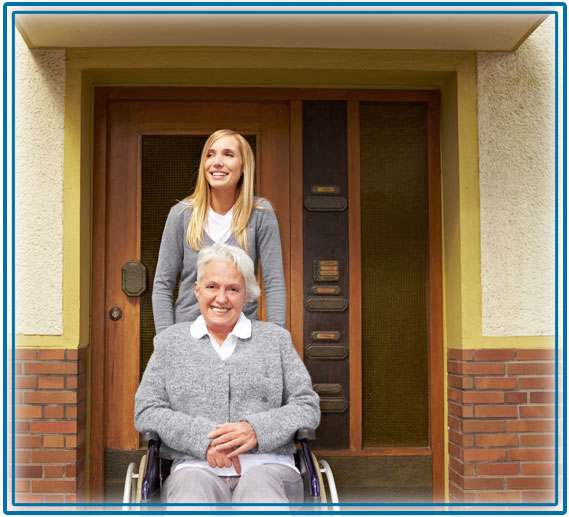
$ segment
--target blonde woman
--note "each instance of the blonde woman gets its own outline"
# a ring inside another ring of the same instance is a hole
[[[221,129],[211,134],[204,146],[201,157],[197,182],[193,193],[170,210],[162,237],[153,287],[152,300],[155,326],[157,334],[175,323],[195,320],[201,314],[194,292],[197,273],[196,268],[197,257],[201,248],[219,242],[241,247],[253,260],[256,275],[260,261],[266,300],[267,316],[269,321],[284,327],[286,319],[286,299],[279,229],[275,214],[269,202],[253,195],[255,163],[252,149],[241,135],[231,130]],[[243,311],[249,319],[257,319],[257,304],[254,300],[246,305]],[[178,296],[174,302],[173,293],[179,276]]]

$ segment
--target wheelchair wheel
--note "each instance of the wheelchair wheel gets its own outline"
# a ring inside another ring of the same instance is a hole
[[[139,503],[141,502],[141,495],[142,485],[146,471],[147,459],[147,453],[141,459],[139,467],[138,476],[138,480],[136,490],[136,494],[134,502]]]
[[[123,503],[130,503],[134,502],[135,496],[135,488],[133,480],[137,478],[137,474],[134,473],[134,469],[136,468],[136,464],[133,462],[129,464],[125,478],[125,482],[123,494]]]
[[[311,455],[320,487],[320,499],[321,503],[326,504],[327,502],[326,490],[324,484],[322,475],[320,465],[315,455],[311,451]]]

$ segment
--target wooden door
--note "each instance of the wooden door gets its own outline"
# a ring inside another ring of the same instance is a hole
[[[94,328],[93,337],[104,341],[103,355],[93,362],[93,389],[104,389],[101,407],[95,408],[103,422],[103,435],[96,446],[108,451],[138,450],[140,437],[133,424],[134,396],[148,355],[141,357],[141,338],[149,321],[141,321],[142,298],[150,296],[153,271],[149,274],[147,292],[141,297],[127,296],[122,288],[122,268],[129,261],[140,261],[144,244],[146,256],[158,256],[159,239],[148,246],[142,226],[143,216],[149,202],[171,186],[167,177],[161,181],[159,170],[151,186],[142,178],[149,166],[142,161],[153,141],[166,142],[166,158],[172,157],[167,146],[184,147],[184,138],[190,142],[201,141],[200,148],[207,136],[217,129],[230,128],[242,133],[253,145],[257,161],[256,193],[267,198],[273,203],[281,229],[286,285],[289,285],[289,258],[290,253],[289,222],[289,110],[287,102],[236,102],[131,98],[123,99],[120,88],[98,90],[96,97],[97,115],[105,117],[104,129],[106,134],[98,136],[106,148],[95,160],[96,171],[103,176],[95,177],[97,198],[95,220],[104,221],[104,228],[95,228],[95,246],[101,247],[94,252],[104,264],[102,278],[94,278],[95,289],[103,306],[99,336]],[[164,222],[169,208],[192,191],[191,172],[196,171],[199,160],[199,149],[192,158],[198,163],[188,163],[187,189],[179,189],[155,217]],[[110,312],[121,313],[120,319],[112,319]],[[97,163],[97,159],[105,155],[105,164]],[[183,183],[183,175],[176,180]]]

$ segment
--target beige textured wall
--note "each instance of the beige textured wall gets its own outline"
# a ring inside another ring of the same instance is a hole
[[[15,227],[15,334],[58,335],[63,333],[62,287],[63,187],[63,150],[65,83],[65,51],[30,51],[16,30],[15,89]]]
[[[554,141],[555,47],[554,19],[550,16],[515,53],[479,53],[477,57],[481,242],[483,334],[489,336],[546,335],[554,333],[554,214],[555,183]]]

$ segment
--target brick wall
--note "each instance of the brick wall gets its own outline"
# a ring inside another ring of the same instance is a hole
[[[15,503],[74,503],[84,496],[85,481],[86,423],[87,406],[86,399],[86,349],[73,350],[55,349],[17,349],[15,353],[15,451]]]
[[[555,501],[554,454],[555,433],[554,350],[463,350],[449,349],[448,353],[449,471],[450,502],[478,503],[485,502],[514,503],[551,502]]]

